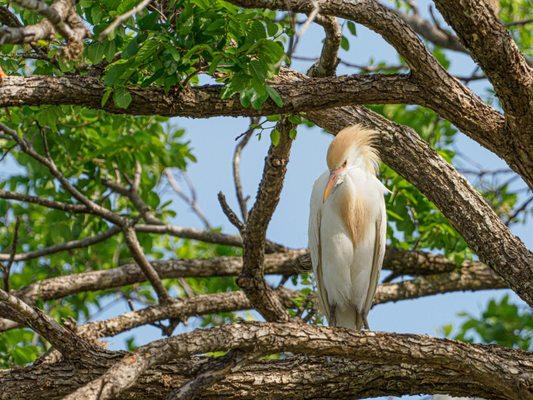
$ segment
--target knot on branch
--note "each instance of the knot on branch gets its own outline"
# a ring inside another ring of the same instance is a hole
[[[252,291],[263,290],[266,288],[266,284],[262,278],[250,275],[245,273],[240,275],[237,279],[236,282],[239,287],[246,291]]]
[[[275,168],[285,167],[288,161],[286,158],[281,158],[273,157],[268,160],[269,165]]]

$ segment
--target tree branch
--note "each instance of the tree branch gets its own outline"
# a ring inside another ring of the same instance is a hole
[[[106,290],[142,282],[146,280],[145,276],[138,266],[132,263],[111,269],[92,271],[46,279],[37,282],[15,291],[14,294],[28,303],[34,303],[37,299],[45,301],[58,299],[78,293],[89,291]],[[423,252],[411,252],[388,247],[385,255],[383,268],[390,271],[397,276],[407,275],[416,276],[421,276],[443,274],[458,270],[465,271],[484,271],[487,267],[482,263],[466,261],[461,267],[441,256]],[[242,258],[225,256],[206,259],[175,259],[159,261],[152,261],[152,265],[162,279],[168,279],[190,277],[212,277],[235,276],[239,274],[242,268]],[[311,264],[308,252],[304,250],[293,250],[285,253],[266,254],[264,262],[264,274],[285,275],[294,275],[311,271]]]
[[[11,192],[0,189],[0,198],[8,200],[12,200],[29,203],[35,204],[54,209],[71,213],[90,213],[90,210],[84,205],[64,203],[35,196],[20,193],[16,192]]]
[[[258,190],[255,202],[251,210],[243,232],[243,267],[236,284],[243,289],[254,306],[263,316],[267,321],[287,321],[289,317],[288,313],[272,290],[266,283],[264,279],[264,267],[263,263],[265,254],[266,232],[270,220],[279,201],[285,175],[292,142],[288,132],[294,126],[287,122],[279,122],[276,127],[280,133],[279,143],[271,145],[265,161],[262,178]]]
[[[104,241],[115,235],[121,231],[120,227],[114,226],[106,231],[84,239],[70,241],[56,245],[51,246],[37,250],[23,253],[16,254],[14,257],[14,261],[25,261],[65,251],[76,249],[85,248]],[[7,254],[0,253],[0,261],[8,260],[10,256]]]
[[[486,1],[464,0],[459,1],[437,0],[435,4],[446,20],[456,31],[465,47],[469,49],[473,57],[486,74],[492,84],[505,112],[506,122],[506,134],[502,136],[507,148],[506,153],[514,155],[514,163],[511,159],[510,166],[524,177],[530,188],[533,188],[533,171],[531,167],[532,160],[533,138],[530,134],[533,130],[533,72],[506,28],[500,21]],[[509,162],[510,157],[503,156]]]
[[[7,318],[11,318],[31,328],[43,337],[56,349],[61,352],[63,356],[69,359],[83,358],[84,352],[93,352],[93,347],[87,342],[71,331],[60,325],[51,318],[39,310],[28,305],[18,298],[0,289],[0,315]]]
[[[130,226],[123,227],[123,230],[125,239],[132,256],[142,271],[144,275],[150,282],[156,292],[159,299],[160,303],[165,304],[171,303],[173,299],[168,293],[161,280],[157,272],[147,258],[139,242],[134,228]]]
[[[400,396],[405,394],[438,393],[469,397],[473,395],[488,399],[502,399],[498,392],[486,385],[478,384],[449,364],[443,364],[438,368],[422,365],[388,364],[375,360],[369,362],[339,358],[286,354],[282,360],[257,361],[243,366],[239,371],[230,373],[225,379],[205,391],[204,398],[209,399],[225,398],[235,400],[247,399],[298,398],[304,397],[313,398],[323,397],[325,389],[336,388],[328,394],[331,399],[359,398],[385,396]],[[121,353],[90,368],[80,368],[64,362],[21,369],[0,371],[0,383],[3,389],[0,395],[1,400],[26,400],[59,399],[86,382],[101,375],[115,362],[121,358]],[[191,360],[180,359],[147,371],[134,386],[124,394],[124,398],[164,400],[170,391],[177,389],[196,375],[211,359],[204,357],[195,357]]]
[[[248,217],[247,199],[244,195],[240,175],[240,162],[241,154],[243,150],[248,143],[255,129],[254,126],[259,123],[259,118],[253,116],[250,120],[250,125],[248,129],[241,135],[242,139],[238,143],[234,151],[232,162],[232,169],[236,195],[239,206],[241,213],[242,219],[245,223]]]
[[[231,324],[205,330],[199,330],[170,338],[156,341],[142,347],[113,366],[104,374],[65,398],[69,400],[82,399],[87,400],[96,399],[105,400],[119,395],[134,384],[149,368],[178,358],[200,353],[238,349],[260,355],[272,354],[280,351],[313,355],[333,356],[374,363],[403,364],[404,368],[420,366],[431,366],[437,370],[452,365],[454,370],[463,373],[465,381],[475,385],[484,385],[496,394],[495,398],[521,399],[531,397],[532,373],[531,357],[527,352],[464,343],[415,335],[379,333],[327,328],[295,323],[263,323]]]
[[[506,287],[502,280],[498,277],[486,266],[480,263],[467,262],[459,269],[452,263],[424,253],[402,252],[408,266],[404,266],[399,263],[401,251],[387,251],[384,265],[384,269],[391,269],[399,275],[408,271],[413,275],[418,271],[423,277],[391,284],[383,284],[378,287],[373,305],[394,301],[398,301],[451,292],[496,289]],[[115,335],[126,330],[161,320],[177,318],[183,320],[195,315],[201,315],[219,312],[244,310],[253,308],[243,292],[231,292],[212,295],[199,295],[188,299],[178,300],[174,304],[154,306],[132,312],[104,321],[92,322],[80,328],[82,332],[98,337]],[[145,281],[146,277],[135,264],[129,264],[119,268],[102,271],[94,271],[43,280],[14,292],[15,295],[29,303],[58,299],[77,293],[110,289]],[[161,279],[192,277],[236,276],[241,270],[243,260],[239,257],[221,257],[207,260],[177,260],[161,261],[152,263]],[[308,254],[300,251],[265,256],[264,266],[266,274],[291,275],[309,271],[311,267]],[[292,307],[294,299],[299,296],[297,292],[289,291],[284,289],[277,292],[286,308]],[[0,321],[0,331],[12,328],[12,324],[7,321]],[[418,270],[414,264],[415,259],[422,260]],[[431,259],[436,260],[434,264],[427,263]],[[433,275],[426,275],[433,270]]]

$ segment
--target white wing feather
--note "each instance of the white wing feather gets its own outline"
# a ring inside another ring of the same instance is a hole
[[[315,181],[311,195],[309,220],[308,229],[308,245],[310,252],[311,260],[315,277],[317,281],[319,305],[320,311],[329,319],[329,303],[326,291],[325,292],[323,281],[323,273],[321,265],[322,260],[320,235],[321,221],[322,196],[327,180],[328,174],[325,172]]]

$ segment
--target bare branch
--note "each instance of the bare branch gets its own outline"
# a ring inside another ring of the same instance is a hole
[[[64,357],[72,359],[82,357],[84,352],[91,352],[92,346],[71,331],[61,326],[56,322],[38,309],[28,305],[16,297],[0,289],[0,314],[4,317],[11,318],[21,323],[30,327],[37,332],[43,337],[56,349],[62,353]]]
[[[10,272],[14,262],[17,251],[18,239],[20,224],[20,219],[17,215],[16,219],[11,247],[11,252],[10,250],[9,258],[6,265],[0,263],[0,267],[2,267],[3,271],[3,289],[7,292],[9,292],[9,278]]]
[[[183,192],[179,186],[170,169],[165,169],[164,173],[170,185],[176,194],[186,203],[191,207],[191,209],[195,214],[202,222],[206,229],[212,229],[212,227],[205,215],[199,207],[197,202],[195,189],[190,180],[184,172],[183,176],[186,181],[188,186],[191,193],[190,197]]]
[[[117,25],[118,26],[131,17],[145,8],[152,0],[142,0],[141,2],[131,9],[125,13],[119,16],[107,27],[101,32],[99,36],[99,40],[102,40],[116,29]]]
[[[67,212],[74,213],[90,213],[90,209],[83,205],[64,203],[39,197],[15,192],[11,192],[0,189],[0,198],[8,200],[13,200],[23,202],[31,203],[39,205],[50,208],[56,209]]]
[[[139,242],[134,228],[130,226],[123,227],[123,230],[125,239],[132,256],[146,277],[152,285],[158,296],[159,300],[162,304],[167,304],[172,302],[173,300],[164,286],[157,272],[147,259]]]
[[[271,218],[278,203],[285,175],[292,142],[288,132],[294,127],[288,122],[281,121],[276,127],[280,133],[279,143],[271,145],[265,161],[262,178],[258,190],[255,202],[251,210],[243,234],[243,266],[242,271],[236,283],[243,289],[256,309],[269,321],[288,321],[289,315],[277,297],[264,280],[264,260],[266,236],[266,231]]]
[[[446,20],[455,30],[476,61],[481,67],[491,82],[504,110],[507,123],[506,132],[503,136],[508,153],[514,154],[514,159],[505,158],[512,168],[524,177],[530,188],[533,188],[533,171],[531,167],[533,140],[532,134],[533,124],[533,72],[526,59],[521,53],[505,26],[499,21],[488,2],[484,1],[467,0],[459,2],[444,0],[436,0],[436,5]]]
[[[113,226],[106,231],[84,239],[70,241],[33,251],[16,254],[13,261],[25,261],[61,252],[76,249],[85,248],[104,241],[115,235],[121,231],[121,227]],[[0,253],[0,262],[9,259],[10,255]]]
[[[233,155],[232,164],[232,169],[236,195],[239,206],[241,212],[242,220],[246,222],[248,215],[247,199],[244,195],[240,175],[240,162],[241,154],[243,150],[248,143],[254,131],[254,126],[259,123],[259,117],[251,117],[250,120],[250,125],[248,129],[241,135],[242,139],[238,143],[236,147]]]
[[[245,227],[245,225],[240,221],[238,217],[228,204],[225,195],[221,192],[219,192],[217,196],[221,207],[224,213],[228,219],[241,234]]]
[[[473,264],[456,271],[432,275],[428,275],[411,280],[404,281],[396,283],[389,283],[380,285],[377,290],[374,305],[393,301],[393,302],[459,291],[470,291],[507,288],[505,282],[486,266],[482,264]]]

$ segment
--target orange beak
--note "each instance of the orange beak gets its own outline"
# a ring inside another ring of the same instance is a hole
[[[324,191],[323,196],[323,203],[325,202],[330,195],[336,185],[338,179],[341,172],[342,172],[346,169],[343,167],[341,167],[331,171],[330,176]]]

